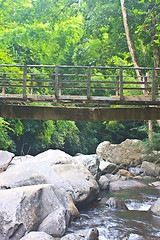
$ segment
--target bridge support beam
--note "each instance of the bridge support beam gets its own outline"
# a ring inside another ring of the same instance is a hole
[[[126,120],[124,121],[139,120],[156,120],[160,119],[160,107],[154,107],[132,108],[105,108],[77,107],[61,107],[51,106],[53,107],[45,106],[36,106],[20,105],[16,105],[0,104],[0,117],[7,118],[29,119],[34,120],[59,120],[82,121],[88,121],[92,122],[105,121],[110,121],[112,120],[117,121],[121,121]]]

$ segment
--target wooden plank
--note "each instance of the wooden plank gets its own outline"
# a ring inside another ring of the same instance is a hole
[[[30,87],[31,85],[30,89],[30,93],[32,96],[33,92],[33,87],[34,75],[31,75],[31,79],[30,82],[31,80]]]
[[[130,88],[128,87],[123,87],[123,90],[151,90],[151,87],[145,88],[147,87],[141,87],[137,88],[139,87],[133,87],[135,88],[131,87]]]
[[[99,87],[93,86],[95,87],[91,87],[91,89],[97,89],[101,90],[110,89],[110,90],[114,89],[115,91],[116,87]]]
[[[120,95],[119,94],[119,76],[117,76],[116,79],[116,96]]]
[[[23,75],[23,73],[14,73],[8,72],[10,73],[5,72],[7,73],[4,72],[2,73],[0,73],[0,75],[4,74],[9,75]]]
[[[55,85],[48,85],[50,86],[46,85],[40,85],[42,86],[38,85],[33,85],[32,88],[55,88]],[[28,85],[25,87],[30,88],[31,85]]]
[[[104,84],[102,83],[107,84],[117,84],[117,82],[115,81],[106,81],[108,80],[104,81],[96,81],[92,80],[91,83],[92,85],[92,83],[99,84],[99,83],[102,84],[100,83]]]
[[[128,81],[123,81],[124,86],[126,84],[130,84],[141,85],[145,83],[143,82],[128,82],[130,81],[126,82]],[[152,83],[151,82],[147,82],[147,84],[151,85]]]
[[[88,67],[87,81],[87,99],[90,100],[91,90],[91,69],[92,68]]]
[[[23,72],[23,98],[26,98],[26,87],[27,73],[27,65],[24,65]]]
[[[123,100],[123,69],[124,68],[120,67],[120,74],[119,72],[120,76],[120,100]]]
[[[12,88],[17,87],[21,87],[22,89],[23,85],[10,85],[4,84],[0,86]]]
[[[2,94],[5,94],[5,86],[2,86]],[[6,78],[6,74],[4,72],[3,77],[4,80]]]
[[[11,81],[16,82],[23,82],[23,79],[18,79],[4,78],[0,78],[0,81],[7,82]]]
[[[152,107],[138,108],[109,108],[105,107],[101,108],[89,107],[88,108],[84,107],[63,107],[49,106],[51,107],[44,106],[10,105],[4,104],[0,104],[0,117],[11,118],[25,119],[40,120],[60,120],[83,121],[98,122],[111,121],[115,121],[148,120],[153,120],[160,119],[160,109]]]
[[[54,80],[42,79],[34,79],[35,84],[36,83],[39,82],[43,82],[41,83],[45,82],[52,83],[53,81]],[[33,81],[30,79],[25,80],[28,82],[29,82]],[[33,74],[32,76],[34,76]]]
[[[16,94],[9,94],[1,95],[0,93],[0,101],[3,102],[42,102],[42,103],[46,102],[50,102],[54,103],[58,102],[64,104],[80,103],[84,104],[94,104],[99,105],[107,104],[126,105],[139,105],[137,104],[144,105],[153,105],[160,106],[160,95],[159,97],[157,96],[155,101],[151,101],[151,96],[143,96],[145,95],[139,96],[123,96],[123,101],[122,99],[121,101],[119,96],[111,96],[107,97],[103,96],[92,96],[90,97],[90,101],[87,100],[87,96],[83,96],[73,95],[69,96],[65,95],[59,96],[59,100],[55,100],[55,95],[27,95],[27,98],[23,98],[23,94],[14,95]]]
[[[59,81],[58,83],[59,78],[58,80],[59,74],[58,75],[59,71],[58,66],[56,66],[55,69],[55,96],[57,100],[59,97]]]
[[[152,101],[155,101],[155,96],[156,90],[155,83],[156,85],[155,80],[155,69],[152,69]]]
[[[87,74],[71,74],[63,73],[63,76],[82,76],[85,77],[83,76],[87,77]]]
[[[61,86],[62,89],[87,89],[87,86],[81,87],[83,86]]]
[[[61,83],[87,83],[87,81],[85,80],[62,80]]]
[[[34,76],[38,75],[42,75],[42,76],[46,75],[51,76],[55,75],[55,73],[27,73],[27,75],[32,75],[30,76],[34,75]]]
[[[91,76],[104,77],[111,77],[116,78],[118,76],[116,75],[102,75],[92,74]]]
[[[147,70],[151,70],[154,68],[146,67],[134,67],[126,66],[125,68],[125,66],[121,68],[126,69],[131,69],[136,70],[134,69]],[[88,66],[82,66],[66,65],[58,65],[58,67],[63,68],[88,68]],[[96,68],[103,69],[119,69],[122,67],[117,67],[107,66],[109,67],[103,66],[91,66],[91,68],[93,68],[98,69]],[[28,67],[32,68],[34,67],[38,67],[36,68],[40,67],[41,69],[41,67],[52,68],[56,66],[54,65],[28,65]],[[0,67],[24,67],[24,65],[12,64],[14,65],[10,64],[0,64]],[[155,70],[160,70],[160,68],[155,68]]]

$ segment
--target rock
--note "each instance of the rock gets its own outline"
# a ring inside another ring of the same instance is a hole
[[[34,157],[30,155],[25,155],[27,156],[18,156],[14,157],[11,164],[14,164],[15,165],[20,163],[24,161],[29,161],[33,159]]]
[[[66,195],[70,194],[75,204],[87,204],[92,201],[96,198],[99,192],[99,187],[96,181],[92,175],[79,161],[62,151],[58,150],[48,150],[26,161],[18,162],[18,164],[13,165],[4,172],[0,174],[0,185],[1,189],[11,188],[25,186],[41,184],[51,184],[55,185],[65,191]]]
[[[116,180],[118,181],[111,182],[109,186],[109,190],[111,191],[115,191],[124,190],[136,188],[143,188],[147,186],[147,185],[136,180]]]
[[[141,180],[144,179],[140,176],[137,176],[133,177],[133,179]]]
[[[78,210],[73,201],[73,200],[70,195],[68,195],[69,207],[70,207],[71,217],[72,220],[79,217],[80,215],[80,214]]]
[[[136,166],[141,163],[141,160],[142,150],[139,143],[142,141],[138,140],[132,140],[128,139],[126,140],[120,144],[111,144],[110,142],[106,141],[103,142],[99,144],[96,150],[97,155],[104,160],[115,164],[121,167],[127,167]]]
[[[105,161],[101,159],[100,162],[99,168],[101,172],[101,174],[105,174],[109,173],[109,174],[114,172],[117,168],[117,165],[108,161]]]
[[[66,227],[65,211],[63,208],[63,210],[59,208],[55,211],[50,213],[41,223],[39,226],[38,231],[46,232],[47,233],[55,237],[60,237],[64,235],[66,230],[67,225]]]
[[[120,180],[121,175],[120,177],[120,175],[106,174],[105,175],[109,181],[109,182],[113,182],[119,180]]]
[[[110,181],[108,179],[104,174],[103,176],[101,176],[98,182],[101,190],[108,190],[109,189],[109,185]]]
[[[160,181],[155,181],[157,182],[153,182],[148,185],[153,186],[157,189],[160,190]]]
[[[62,240],[98,240],[99,238],[99,233],[98,229],[94,228],[92,229],[88,229],[80,230],[74,233],[68,234],[65,236],[60,239]]]
[[[116,197],[111,197],[106,201],[106,205],[110,208],[121,210],[128,210],[128,208],[122,200]]]
[[[95,154],[91,155],[80,155],[73,157],[75,158],[83,164],[90,172],[94,177],[94,178],[98,180],[99,178],[99,166],[100,162],[98,156]]]
[[[160,198],[158,198],[158,200],[150,207],[149,212],[150,212],[156,215],[160,216]]]
[[[14,154],[7,151],[0,150],[0,173],[6,170],[8,166],[12,160],[15,155]]]
[[[159,175],[160,171],[160,167],[157,167],[156,164],[155,164],[151,162],[143,161],[142,165],[141,166],[142,171],[143,170],[146,175],[155,177]]]
[[[59,227],[59,223],[57,220],[57,229],[56,234],[52,230],[52,234],[58,236],[62,236],[62,232],[64,233],[69,224],[70,220],[70,210],[68,200],[65,195],[63,191],[55,186],[47,184],[42,185],[36,185],[32,186],[20,187],[12,189],[4,190],[0,190],[0,240],[15,240],[19,239],[24,236],[28,232],[37,230],[40,224],[47,222],[46,228],[47,232],[53,222],[51,218],[49,218],[50,214],[54,217],[57,213],[61,214],[61,219],[63,223]],[[60,229],[61,226],[64,229]]]
[[[98,229],[95,228],[91,229],[91,230],[88,236],[87,240],[98,240],[99,238],[99,233]]]
[[[23,237],[19,240],[52,240],[56,239],[54,238],[48,234],[44,232],[39,232],[33,231],[27,234]]]
[[[134,176],[136,176],[140,175],[144,173],[144,170],[142,168],[136,167],[131,167],[128,169],[130,173]]]
[[[133,178],[132,174],[128,171],[123,169],[121,169],[115,174],[122,176],[124,176],[128,178]]]

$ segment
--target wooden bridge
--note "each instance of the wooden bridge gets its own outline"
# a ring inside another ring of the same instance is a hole
[[[65,66],[43,65],[4,65],[0,64],[0,116],[5,117],[11,117],[35,119],[54,119],[94,121],[115,120],[127,120],[160,119],[160,75],[159,77],[160,68],[138,68],[141,73],[140,77],[136,75],[136,68],[132,67],[113,67],[91,66]],[[36,106],[36,103],[40,103],[44,106]],[[120,105],[120,108],[114,108],[114,105]],[[122,105],[129,105],[129,107],[122,108]],[[131,108],[134,104],[137,107]],[[133,114],[130,110],[133,109]]]

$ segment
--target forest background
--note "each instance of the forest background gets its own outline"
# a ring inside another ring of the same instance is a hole
[[[133,59],[128,48],[121,7],[124,2],[128,13],[128,23],[135,50],[137,60],[140,67],[160,67],[160,0],[98,0],[6,0],[0,0],[0,64],[45,64],[58,65],[115,66],[133,66]],[[100,123],[63,121],[37,121],[0,118],[0,149],[8,150],[20,154],[34,154],[50,148],[56,148],[61,149],[72,155],[78,152],[85,153],[95,153],[96,146],[102,141],[107,140],[113,143],[119,143],[128,138],[146,140],[148,137],[148,121],[141,121],[117,122],[113,121]],[[159,127],[156,121],[153,124],[153,140],[150,144],[150,147],[160,150],[160,138]]]

